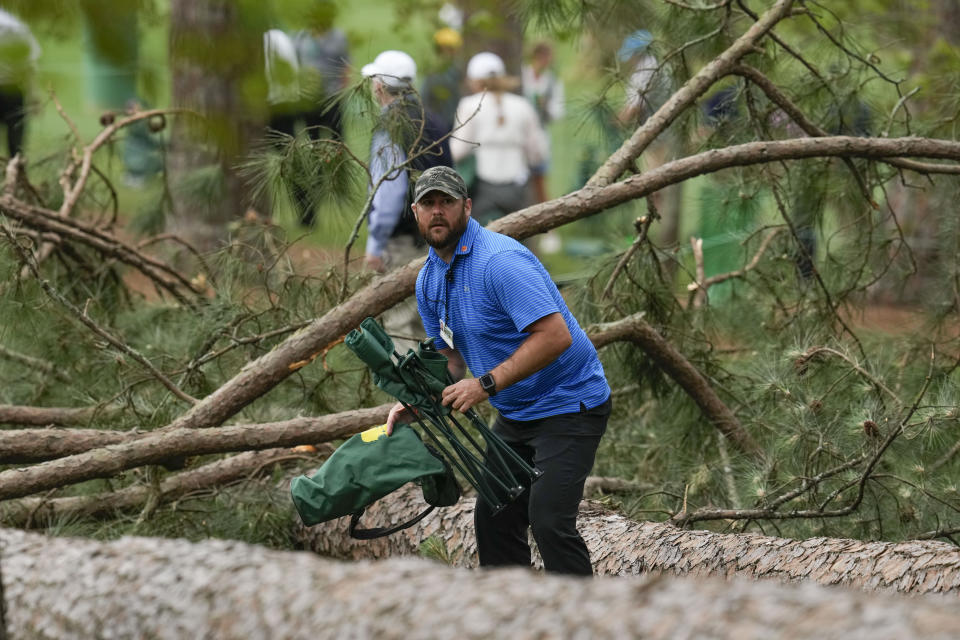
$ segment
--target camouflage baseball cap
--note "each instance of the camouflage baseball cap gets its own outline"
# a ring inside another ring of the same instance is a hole
[[[414,188],[414,203],[419,202],[422,197],[431,191],[437,190],[459,199],[467,198],[467,189],[464,181],[458,172],[449,167],[440,165],[425,170],[418,179]]]

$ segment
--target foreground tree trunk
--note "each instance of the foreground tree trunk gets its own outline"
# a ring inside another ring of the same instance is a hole
[[[590,551],[596,575],[634,575],[644,573],[771,579],[782,581],[811,581],[826,585],[842,585],[871,590],[910,593],[946,593],[960,596],[960,548],[942,542],[918,541],[893,543],[821,538],[800,541],[750,534],[719,534],[706,531],[685,531],[668,524],[633,521],[584,501],[577,525]],[[435,511],[415,526],[389,537],[360,542],[349,537],[346,518],[307,528],[298,523],[294,533],[304,547],[324,555],[354,559],[366,559],[417,554],[421,542],[432,535],[444,542],[451,563],[460,566],[476,567],[476,551],[473,524],[474,499],[463,499],[454,507]],[[366,527],[400,523],[424,507],[420,491],[412,486],[368,508],[363,519]]]
[[[588,580],[538,575],[520,569],[482,572],[457,570],[421,559],[399,559],[376,563],[341,564],[299,553],[281,552],[234,542],[128,538],[106,543],[88,540],[55,538],[0,529],[6,631],[10,640],[48,638],[235,638],[314,639],[320,637],[420,638],[505,637],[675,638],[679,637],[748,638],[793,637],[948,638],[960,627],[960,614],[954,601],[937,598],[904,599],[814,586],[668,577]]]

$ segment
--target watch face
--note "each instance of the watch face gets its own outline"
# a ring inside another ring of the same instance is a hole
[[[495,387],[495,382],[491,374],[486,374],[480,377],[480,381],[481,385],[485,392],[490,393]]]

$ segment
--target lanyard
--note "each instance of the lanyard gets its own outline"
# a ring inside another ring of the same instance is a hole
[[[444,312],[443,316],[444,324],[449,326],[450,306],[450,289],[455,277],[454,271],[457,255],[454,256],[443,278],[443,296]]]

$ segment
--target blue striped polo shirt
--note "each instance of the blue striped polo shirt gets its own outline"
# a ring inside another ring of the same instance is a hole
[[[610,390],[595,348],[567,307],[557,288],[540,262],[526,247],[510,237],[487,230],[471,218],[450,264],[445,263],[431,248],[426,263],[418,275],[416,290],[419,311],[428,336],[435,337],[437,349],[450,347],[440,336],[440,319],[453,331],[454,347],[460,352],[474,377],[484,375],[511,356],[529,335],[523,329],[543,317],[558,312],[562,314],[572,337],[572,344],[547,367],[495,394],[489,401],[504,417],[516,420],[532,420],[597,407],[609,397]]]

